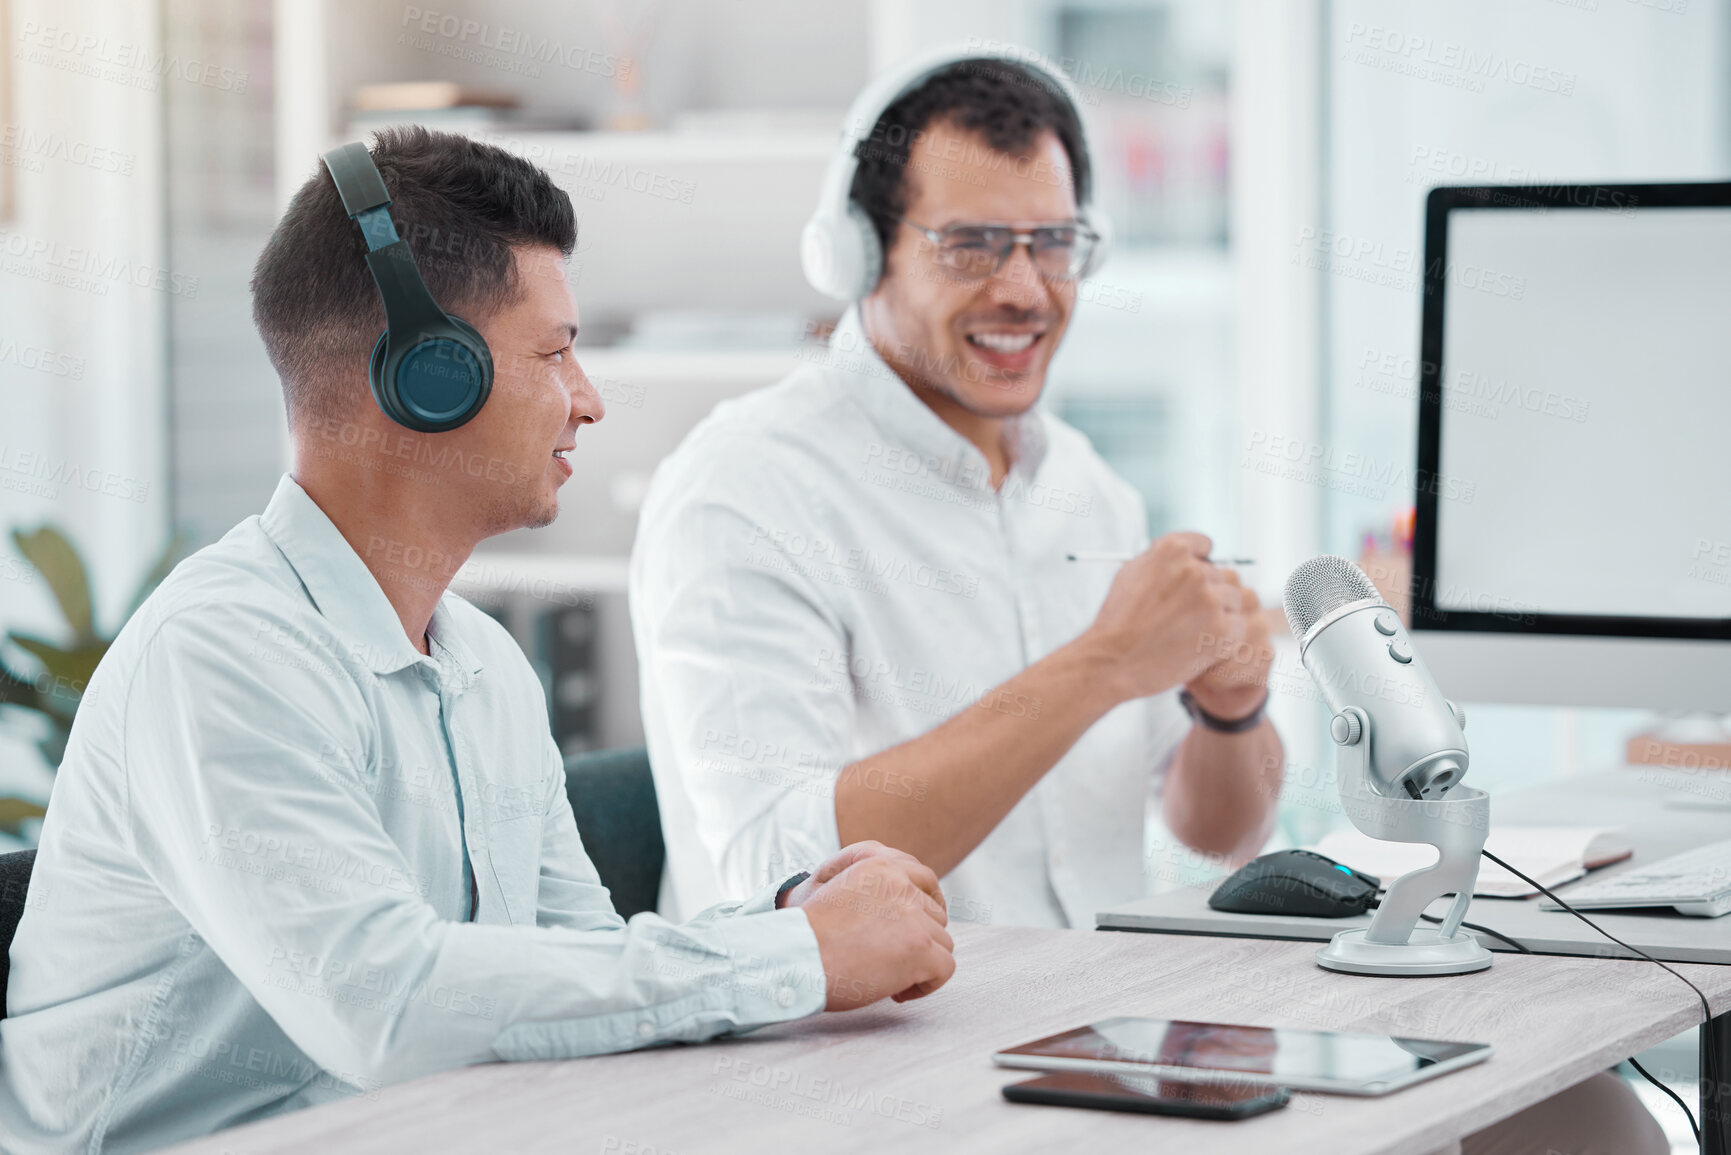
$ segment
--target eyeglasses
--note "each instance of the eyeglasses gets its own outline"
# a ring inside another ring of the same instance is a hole
[[[896,219],[923,235],[934,247],[934,255],[940,264],[964,280],[980,280],[996,274],[1018,246],[1027,246],[1032,263],[1041,276],[1054,279],[1073,279],[1086,264],[1100,235],[1080,223],[1025,226],[1010,224],[956,224],[937,231],[903,217]]]

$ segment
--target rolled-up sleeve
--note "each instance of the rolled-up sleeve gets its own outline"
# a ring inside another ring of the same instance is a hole
[[[848,633],[812,575],[808,553],[827,547],[802,536],[811,521],[775,498],[753,502],[751,481],[734,478],[724,487],[690,483],[641,529],[633,571],[634,613],[651,746],[659,779],[674,778],[689,801],[696,834],[714,867],[721,894],[737,898],[754,892],[772,874],[822,861],[840,848],[834,804],[834,783],[856,740],[857,720],[853,693],[835,691],[833,670],[846,668]]]
[[[584,853],[561,790],[543,827],[545,925],[483,925],[443,920],[413,884],[412,866],[386,831],[351,752],[368,750],[371,709],[363,677],[347,673],[338,654],[312,651],[297,665],[258,666],[235,648],[259,614],[219,606],[172,616],[146,644],[124,710],[128,828],[140,861],[189,925],[297,1046],[325,1069],[387,1082],[491,1058],[564,1058],[709,1037],[803,1016],[825,1005],[823,973],[815,936],[801,911],[726,912],[678,926],[645,914],[624,925],[613,912]],[[381,989],[401,997],[369,1000],[310,996],[272,983],[284,959],[364,960]],[[425,992],[467,992],[461,1009]]]

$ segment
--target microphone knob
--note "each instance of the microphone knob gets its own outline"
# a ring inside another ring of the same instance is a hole
[[[1330,736],[1336,744],[1347,746],[1357,745],[1363,735],[1363,726],[1356,712],[1350,711],[1343,711],[1331,718],[1330,729]]]
[[[1458,726],[1464,731],[1466,724],[1466,716],[1463,708],[1451,700],[1445,699],[1445,703],[1456,721]]]

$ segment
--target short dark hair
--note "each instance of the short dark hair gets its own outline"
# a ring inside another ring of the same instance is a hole
[[[1078,204],[1086,201],[1092,174],[1076,109],[1051,79],[1010,61],[978,57],[949,64],[887,106],[869,135],[856,144],[857,167],[849,194],[871,217],[886,254],[892,246],[897,219],[906,211],[908,194],[906,174],[914,144],[933,122],[949,122],[959,129],[980,135],[992,149],[1006,153],[1023,153],[1042,130],[1054,132],[1067,154]]]
[[[427,288],[443,309],[473,323],[518,299],[521,292],[513,249],[525,245],[548,245],[568,257],[576,245],[576,219],[568,196],[539,167],[498,147],[457,135],[406,125],[378,131],[369,150],[392,199],[390,213],[400,237],[406,239]],[[342,412],[355,398],[345,393],[344,371],[364,366],[385,323],[383,307],[364,258],[367,249],[359,227],[347,216],[329,172],[322,164],[297,192],[257,260],[252,277],[253,318],[282,382],[290,421]]]

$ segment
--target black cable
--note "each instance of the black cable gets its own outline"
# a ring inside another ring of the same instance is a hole
[[[1463,920],[1459,925],[1483,934],[1488,934],[1506,943],[1519,953],[1531,954],[1535,953],[1523,944],[1489,927]],[[1421,912],[1419,918],[1434,924],[1442,924],[1445,919]],[[1371,901],[1366,909],[1373,910],[1380,908],[1380,901]]]
[[[1519,942],[1489,927],[1463,920],[1459,925],[1483,934],[1488,934],[1506,943],[1519,953],[1530,954],[1534,953],[1531,949]],[[1445,919],[1421,913],[1420,918],[1432,923],[1441,924]]]
[[[1651,1083],[1671,1098],[1684,1112],[1693,1131],[1698,1150],[1702,1142],[1700,1129],[1696,1122],[1693,1112],[1681,1097],[1677,1093],[1650,1074],[1632,1055],[1627,1060],[1633,1068]]]
[[[1606,938],[1664,969],[1690,987],[1701,1001],[1704,1013],[1703,1030],[1712,1018],[1710,1004],[1703,992],[1688,978],[1646,952],[1622,941],[1573,908],[1547,888],[1485,849],[1482,853],[1485,857],[1531,886]],[[1632,1055],[1627,1061],[1642,1076],[1674,1101],[1683,1111],[1694,1135],[1698,1150],[1701,1145],[1701,1132],[1693,1111],[1675,1092],[1652,1075]],[[1520,953],[1533,954],[1531,948],[1499,931],[1463,920],[1459,925],[1478,932],[1488,934],[1508,944]],[[1421,912],[1420,918],[1440,925],[1444,919]],[[1703,1071],[1712,1086],[1717,1086],[1716,1073]],[[1381,904],[1373,901],[1367,909],[1375,909]]]
[[[1561,899],[1550,890],[1485,849],[1482,854],[1494,863],[1513,874],[1614,943],[1667,971],[1687,985],[1695,992],[1701,1003],[1704,1013],[1703,1026],[1713,1018],[1708,999],[1692,981],[1666,964],[1639,948],[1634,947],[1606,931]]]
[[[1516,876],[1611,941],[1667,971],[1690,987],[1701,1001],[1704,1014],[1702,1029],[1705,1030],[1713,1017],[1708,999],[1700,989],[1688,978],[1646,952],[1624,942],[1589,919],[1545,887],[1487,850],[1482,850],[1484,857]],[[1630,1057],[1627,1061],[1645,1078],[1674,1100],[1685,1113],[1699,1149],[1701,1145],[1701,1132],[1693,1112],[1679,1096],[1645,1070],[1634,1058]],[[1702,1071],[1703,1075],[1712,1080],[1711,1085],[1717,1087],[1716,1072]],[[1514,942],[1500,933],[1492,932],[1505,941]]]

